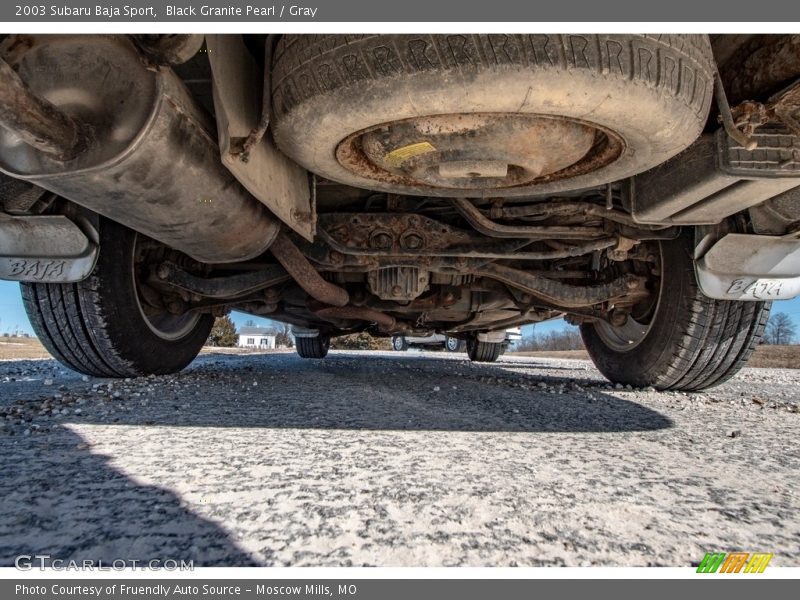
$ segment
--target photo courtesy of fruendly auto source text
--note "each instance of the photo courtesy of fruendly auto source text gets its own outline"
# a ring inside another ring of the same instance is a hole
[[[63,0],[41,3],[0,4],[0,598],[18,600],[443,600],[573,597],[747,599],[796,597],[800,562],[800,4],[777,0],[712,2],[453,0],[304,0],[284,4],[255,0]]]

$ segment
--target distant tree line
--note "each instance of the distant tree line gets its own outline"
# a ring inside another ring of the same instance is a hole
[[[515,344],[512,350],[529,352],[538,351],[556,351],[579,350],[584,348],[583,342],[580,335],[578,328],[573,326],[566,326],[560,330],[556,330],[540,333],[535,330]]]
[[[580,350],[584,347],[578,328],[573,326],[565,326],[563,329],[546,332],[538,332],[534,330],[513,346],[512,351],[557,351]],[[797,339],[797,327],[790,316],[782,312],[771,314],[761,342],[768,344],[787,345],[794,344]],[[331,342],[331,348],[357,350],[390,350],[391,346],[388,338],[375,338],[364,332],[334,338]],[[216,319],[209,338],[209,345],[221,347],[231,347],[237,344],[237,333],[235,325],[229,316]],[[274,330],[277,346],[290,348],[294,347],[294,341],[288,324],[279,324]],[[247,321],[245,325],[255,325],[254,321]]]

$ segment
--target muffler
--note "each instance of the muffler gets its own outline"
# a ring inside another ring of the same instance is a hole
[[[0,168],[11,177],[26,180],[185,253],[199,261],[213,263],[235,262],[253,258],[266,251],[279,232],[279,223],[262,204],[252,197],[221,163],[213,120],[198,106],[176,74],[168,68],[149,67],[131,40],[124,36],[31,36],[11,35],[0,46],[0,56],[8,64],[0,64]]]

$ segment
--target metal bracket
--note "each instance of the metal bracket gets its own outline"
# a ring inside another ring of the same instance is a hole
[[[758,142],[752,138],[752,131],[746,133],[740,129],[735,122],[727,98],[719,71],[715,67],[714,82],[714,92],[720,114],[719,119],[722,123],[727,134],[748,151],[754,150],[757,146]]]
[[[294,231],[310,241],[314,238],[316,216],[312,205],[310,188],[306,171],[279,151],[268,135],[261,136],[255,144],[249,134],[263,126],[262,96],[263,78],[252,56],[245,46],[241,35],[206,35],[206,43],[213,79],[213,95],[218,127],[219,144],[223,164],[249,192]],[[252,145],[247,148],[246,161],[242,160],[244,145],[249,138]]]
[[[605,302],[624,299],[629,302],[646,297],[650,293],[646,290],[644,278],[629,273],[606,283],[581,286],[567,284],[508,266],[492,263],[473,271],[473,275],[494,279],[559,307],[574,308],[588,307]]]
[[[209,298],[236,298],[277,284],[291,279],[290,275],[279,265],[268,265],[264,269],[235,275],[207,278],[199,277],[184,270],[174,263],[166,261],[159,265],[154,271],[156,280],[194,294]]]

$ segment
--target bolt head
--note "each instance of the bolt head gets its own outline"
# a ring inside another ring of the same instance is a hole
[[[370,241],[370,245],[374,248],[379,249],[386,249],[391,247],[392,243],[392,239],[390,235],[384,232],[380,232],[373,235]]]
[[[614,309],[609,314],[609,321],[613,326],[618,327],[624,326],[628,319],[628,315],[625,311]]]
[[[405,248],[414,250],[422,248],[424,242],[423,238],[419,235],[415,233],[411,233],[403,237],[402,242]]]

